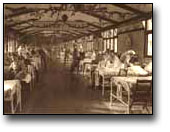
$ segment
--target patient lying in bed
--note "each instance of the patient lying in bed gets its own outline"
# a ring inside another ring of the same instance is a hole
[[[111,59],[107,60],[103,60],[100,65],[102,66],[99,67],[99,71],[100,70],[106,74],[109,74],[116,75],[120,74],[120,70],[123,70],[127,72],[126,75],[137,76],[144,76],[149,74],[150,71],[151,73],[151,64],[148,64],[145,68],[144,70],[140,65],[135,65],[135,63],[130,62],[130,59],[132,58],[128,58],[129,62],[128,60],[128,64],[127,61],[123,61],[127,63],[123,63],[117,56],[118,55],[113,55]]]

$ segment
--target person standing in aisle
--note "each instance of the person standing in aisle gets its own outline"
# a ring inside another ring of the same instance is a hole
[[[68,61],[69,57],[69,49],[67,48],[66,47],[65,52],[64,56],[65,54],[64,59],[64,64],[66,65]]]
[[[75,68],[78,68],[79,60],[79,55],[77,47],[75,46],[73,53],[73,61],[71,67],[71,72],[74,72]]]

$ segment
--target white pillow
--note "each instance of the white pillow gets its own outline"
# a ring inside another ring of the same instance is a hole
[[[151,62],[147,65],[146,65],[144,69],[149,73],[152,73],[152,62]]]
[[[142,68],[143,67],[137,66],[130,66],[132,67],[128,67],[128,71],[127,74],[129,75],[133,75],[137,76],[142,75],[146,75],[149,73]]]

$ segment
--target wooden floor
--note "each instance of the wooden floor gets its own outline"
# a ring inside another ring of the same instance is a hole
[[[70,73],[69,68],[64,66],[63,64],[56,61],[54,64],[54,62],[49,66],[48,70],[41,75],[40,81],[37,87],[32,91],[30,99],[24,110],[21,112],[24,114],[121,114],[125,113],[125,108],[119,104],[115,103],[116,105],[112,109],[109,109],[109,102],[107,97],[103,98],[101,95],[101,90],[94,90],[90,87],[87,79],[86,79],[81,75],[74,74]],[[136,111],[137,113],[141,113],[141,111]]]

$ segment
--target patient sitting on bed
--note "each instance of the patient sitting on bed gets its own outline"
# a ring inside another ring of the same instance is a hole
[[[9,67],[9,69],[13,74],[17,74],[19,71],[20,69],[21,71],[21,66],[20,68],[19,62],[16,56],[11,56],[11,59],[12,61]]]
[[[142,76],[148,75],[148,72],[142,68],[139,64],[140,64],[139,61],[138,57],[135,52],[130,50],[130,51],[125,52],[122,58],[121,58],[123,62],[121,62],[121,61],[118,57],[118,56],[113,53],[112,52],[112,56],[111,58],[108,62],[107,60],[107,64],[106,67],[111,68],[115,71],[119,71],[121,73],[120,71],[124,70],[122,71],[127,72],[126,75]]]
[[[111,73],[115,75],[118,75],[121,68],[124,68],[124,64],[121,62],[117,56],[118,55],[116,55],[112,52],[110,52],[110,54],[104,57],[103,57],[102,61],[99,62],[99,64],[98,68],[103,69],[104,72],[107,73]]]
[[[24,59],[20,59],[16,56],[12,56],[11,59],[12,61],[9,67],[9,71],[10,77],[8,78],[12,79],[16,79],[23,80],[21,79],[25,78],[26,75],[28,71],[27,66]]]

